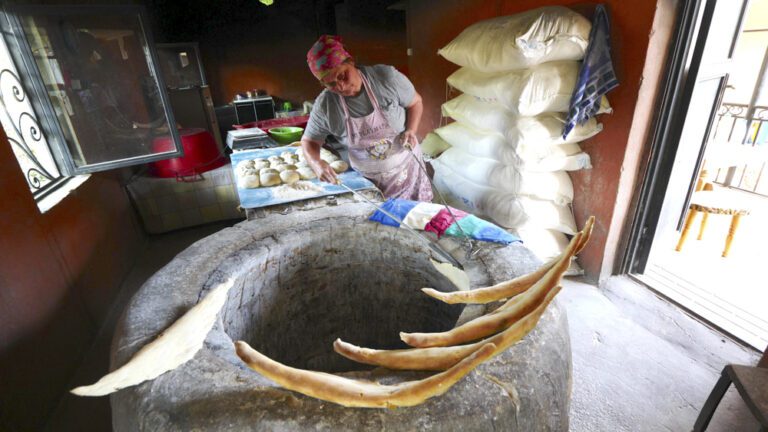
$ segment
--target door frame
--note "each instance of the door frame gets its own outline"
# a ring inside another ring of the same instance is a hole
[[[677,22],[677,28],[665,75],[658,113],[654,121],[651,139],[649,158],[642,182],[630,228],[627,247],[620,268],[621,273],[643,273],[649,256],[676,156],[681,135],[699,71],[717,0],[684,0]],[[695,177],[702,162],[703,153],[699,152],[695,171],[691,175],[691,184],[695,183]],[[686,196],[686,204],[693,191],[689,190]],[[738,20],[743,23],[743,11]],[[732,43],[731,52],[735,49]]]

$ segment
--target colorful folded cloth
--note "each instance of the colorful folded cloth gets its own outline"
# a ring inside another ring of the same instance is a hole
[[[522,241],[518,238],[496,225],[457,209],[450,208],[450,212],[443,205],[431,203],[413,201],[401,199],[389,199],[380,207],[385,211],[402,220],[404,224],[412,228],[436,233],[439,239],[443,234],[460,238],[466,235],[473,239],[503,244],[508,244]],[[399,223],[378,209],[368,220],[399,228]]]

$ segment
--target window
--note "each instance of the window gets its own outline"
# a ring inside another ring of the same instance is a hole
[[[180,141],[164,84],[157,68],[157,61],[143,9],[137,6],[7,6],[3,12],[2,27],[5,42],[0,49],[0,109],[0,119],[33,193],[38,198],[70,176],[134,165],[181,155]]]

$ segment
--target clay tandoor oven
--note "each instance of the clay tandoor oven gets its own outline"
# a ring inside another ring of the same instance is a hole
[[[367,204],[350,201],[341,204],[285,214],[272,214],[225,229],[192,245],[146,282],[127,307],[116,331],[111,361],[114,370],[201,299],[211,287],[229,278],[236,279],[227,301],[203,347],[191,361],[151,381],[117,392],[111,396],[114,431],[252,430],[256,431],[343,430],[538,431],[567,431],[571,379],[571,355],[565,312],[556,300],[551,304],[532,334],[502,354],[485,363],[444,394],[415,407],[391,410],[347,408],[285,390],[248,368],[234,353],[233,341],[242,339],[267,356],[291,366],[388,383],[424,378],[425,372],[394,372],[354,363],[333,352],[332,341],[339,337],[348,342],[372,348],[400,348],[399,332],[443,331],[485,312],[484,306],[446,305],[421,293],[420,288],[428,286],[448,292],[456,289],[429,261],[432,254],[425,241],[404,230],[367,222],[371,209]],[[540,264],[526,248],[517,243],[506,247],[487,244],[468,262],[458,242],[448,238],[440,242],[462,262],[475,288],[492,284],[532,271]]]

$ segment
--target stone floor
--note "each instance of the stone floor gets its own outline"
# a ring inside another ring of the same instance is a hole
[[[609,279],[603,290],[576,280],[566,280],[560,297],[568,312],[573,354],[573,392],[571,410],[571,430],[576,432],[619,431],[689,431],[701,407],[722,368],[726,363],[756,364],[759,355],[756,351],[744,348],[686,315],[644,287],[625,277]],[[146,279],[193,242],[223,228],[227,224],[215,224],[152,237],[145,252],[127,278],[108,321],[72,381],[72,387],[91,383],[107,372],[110,342],[115,323],[127,301]],[[67,394],[52,415],[47,428],[53,431],[107,431],[111,429],[109,398],[79,398]],[[732,391],[726,396],[711,425],[709,431],[758,431],[758,426],[736,394]]]

